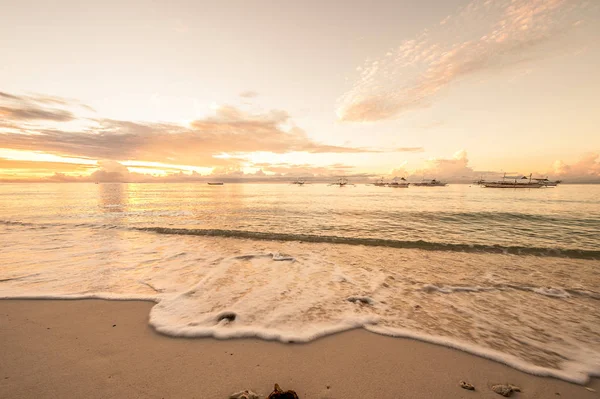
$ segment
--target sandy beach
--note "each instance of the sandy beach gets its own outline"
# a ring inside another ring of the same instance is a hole
[[[284,344],[251,339],[229,340],[201,339],[177,339],[158,334],[146,323],[152,303],[91,300],[58,301],[52,300],[1,300],[0,305],[0,398],[226,398],[234,392],[249,388],[266,398],[276,381],[285,389],[293,389],[303,398],[500,398],[489,387],[494,384],[507,383],[519,385],[523,391],[512,396],[519,398],[599,398],[600,380],[593,380],[585,387],[553,379],[532,376],[497,363],[455,350],[412,340],[383,337],[359,329],[323,338],[307,344]],[[465,391],[458,386],[461,379],[475,385],[476,391]]]

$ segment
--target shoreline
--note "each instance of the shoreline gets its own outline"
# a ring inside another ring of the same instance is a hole
[[[148,323],[149,311],[155,303],[146,301],[116,301],[96,299],[69,300],[23,299],[1,299],[0,304],[0,346],[3,355],[0,360],[0,397],[38,398],[71,397],[102,398],[112,397],[169,398],[228,398],[230,394],[249,388],[265,398],[271,392],[274,383],[279,383],[283,389],[295,389],[300,398],[491,398],[503,397],[491,391],[491,385],[508,383],[520,386],[524,392],[513,394],[517,398],[600,398],[600,379],[594,378],[587,384],[594,392],[583,386],[552,378],[530,375],[497,362],[454,349],[407,338],[392,338],[357,329],[331,335],[306,343],[291,344],[248,338],[225,340],[210,338],[174,338],[156,332]],[[476,391],[467,391],[458,386],[461,379],[475,385]]]

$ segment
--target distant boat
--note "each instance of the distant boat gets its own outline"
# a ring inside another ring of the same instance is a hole
[[[493,182],[483,182],[483,186],[487,188],[539,188],[544,187],[544,184],[537,182],[532,182],[531,173],[528,178],[525,176],[506,176],[506,172],[501,181]],[[522,180],[529,180],[523,183]]]
[[[410,183],[414,186],[425,187],[443,187],[447,185],[447,183],[442,182],[435,179],[430,180],[426,180],[424,178],[421,182],[417,183]]]
[[[336,185],[334,186],[344,187],[348,185],[353,185],[355,184],[350,184],[346,178],[342,177],[337,180],[338,181],[330,184],[329,185],[329,186]]]
[[[393,181],[388,184],[388,187],[397,188],[408,188],[410,184],[404,177],[402,177],[399,182],[396,178]]]
[[[305,180],[303,179],[296,179],[296,180],[292,182],[292,184],[299,185],[303,185],[305,184]]]
[[[208,185],[224,185],[224,183],[222,182],[208,182]]]
[[[383,178],[379,179],[373,184],[376,186],[386,186],[386,184]]]

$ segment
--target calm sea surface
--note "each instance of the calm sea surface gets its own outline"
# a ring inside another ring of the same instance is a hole
[[[160,332],[178,336],[255,337],[300,342],[358,326],[387,335],[412,337],[459,348],[502,361],[523,370],[581,382],[600,371],[600,185],[567,185],[542,189],[489,189],[466,185],[399,189],[361,185],[340,188],[323,184],[228,184],[221,186],[197,184],[1,184],[0,195],[0,297],[145,299],[155,301],[149,322]]]

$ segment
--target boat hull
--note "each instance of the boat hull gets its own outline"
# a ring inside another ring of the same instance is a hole
[[[504,184],[488,183],[483,185],[484,187],[489,188],[515,188],[513,189],[522,188],[540,188],[544,186],[541,184]]]

